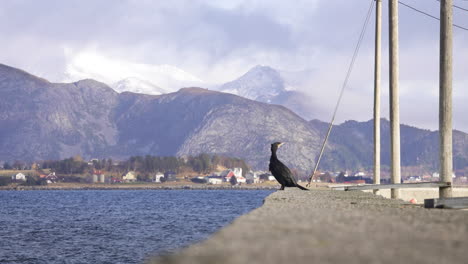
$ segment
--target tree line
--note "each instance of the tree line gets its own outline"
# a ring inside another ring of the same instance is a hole
[[[103,170],[109,172],[123,173],[126,171],[137,171],[146,174],[160,172],[172,171],[176,173],[191,171],[203,174],[206,174],[216,170],[218,166],[229,168],[239,167],[243,169],[243,173],[247,172],[250,168],[246,162],[242,159],[223,156],[219,155],[201,154],[198,155],[185,157],[165,156],[154,156],[150,155],[140,156],[132,156],[125,161],[115,162],[111,159],[92,160],[91,162],[86,162],[79,156],[72,157],[67,159],[59,160],[44,161],[39,163],[42,169],[50,169],[59,174],[71,175],[78,174],[83,174],[95,170]]]

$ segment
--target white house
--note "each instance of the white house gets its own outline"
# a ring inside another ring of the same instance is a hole
[[[164,178],[164,174],[160,173],[156,173],[153,177],[152,180],[153,182],[160,183],[162,178]]]
[[[12,176],[12,180],[21,181],[26,181],[26,177],[23,173],[19,173],[17,174]]]
[[[125,175],[123,176],[123,180],[126,182],[135,182],[137,179],[134,171],[130,171]]]
[[[421,180],[422,180],[420,176],[412,176],[408,178],[407,181],[410,182],[421,182]]]
[[[236,177],[237,183],[246,183],[246,178],[242,177],[244,176],[238,176],[240,177],[233,176]]]
[[[221,184],[223,180],[220,178],[208,178],[208,184],[213,184],[213,185],[217,184]]]
[[[234,168],[233,171],[234,175],[237,177],[242,177],[242,168]]]

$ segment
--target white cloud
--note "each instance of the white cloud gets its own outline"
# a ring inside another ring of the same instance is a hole
[[[169,65],[152,65],[127,61],[118,58],[106,57],[92,50],[82,51],[74,54],[70,49],[66,49],[65,53],[67,58],[68,63],[65,71],[66,81],[70,82],[88,78],[92,78],[108,84],[112,84],[120,80],[130,77],[134,77],[145,80],[164,88],[168,90],[176,90],[182,87],[189,86],[199,86],[204,83],[201,79],[176,67]]]

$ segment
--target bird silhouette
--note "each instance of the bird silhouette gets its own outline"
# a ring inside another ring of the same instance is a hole
[[[308,190],[308,189],[298,184],[292,174],[289,168],[280,161],[277,157],[276,153],[279,147],[285,143],[276,142],[271,145],[271,154],[269,166],[269,169],[272,174],[281,185],[280,190],[284,190],[285,187],[297,187],[303,190]]]

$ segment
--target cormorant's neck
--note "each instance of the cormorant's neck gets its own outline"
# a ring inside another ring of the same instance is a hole
[[[276,151],[278,150],[274,149],[271,149],[271,159],[277,159],[277,156]]]

